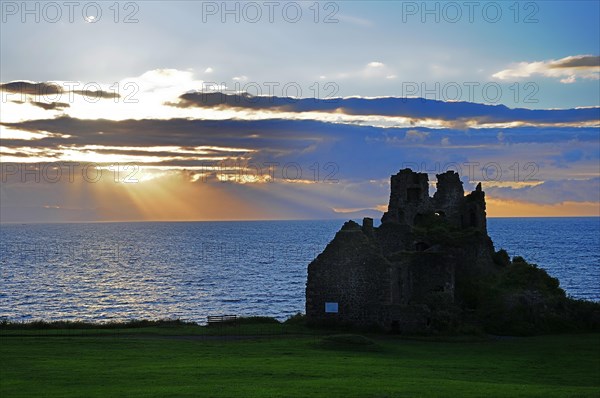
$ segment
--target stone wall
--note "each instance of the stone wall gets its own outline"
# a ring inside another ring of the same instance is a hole
[[[335,323],[361,325],[365,326],[376,322],[381,303],[389,301],[390,292],[388,287],[390,265],[358,224],[348,221],[336,235],[334,239],[326,248],[309,266],[308,273],[306,311],[309,320],[320,323]],[[338,303],[338,313],[326,313],[326,303]]]

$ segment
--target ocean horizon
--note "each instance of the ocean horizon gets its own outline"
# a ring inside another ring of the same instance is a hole
[[[344,222],[350,220],[357,222],[361,221],[363,217],[356,218],[356,217],[338,218],[311,218],[267,219],[242,219],[220,220],[104,220],[90,221],[86,220],[78,221],[66,221],[56,222],[52,221],[46,222],[22,221],[10,221],[8,222],[0,221],[0,225],[15,225],[60,224],[112,224],[143,223],[217,223],[240,222],[283,222],[306,221],[340,221]],[[487,216],[486,220],[495,219],[586,219],[598,219],[600,222],[600,216],[559,216],[545,217],[533,216],[529,217],[517,216]],[[373,217],[375,227],[380,225],[380,217]]]

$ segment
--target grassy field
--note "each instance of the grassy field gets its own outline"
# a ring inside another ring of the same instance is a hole
[[[303,335],[289,334],[274,324],[270,330],[274,335],[251,336],[267,329],[256,330],[251,327],[214,329],[189,326],[114,330],[2,330],[0,334],[0,397],[15,397],[271,397],[600,397],[600,334],[591,334],[506,338],[455,339],[443,341],[403,339],[397,337],[368,335],[368,339],[327,337],[322,334]]]

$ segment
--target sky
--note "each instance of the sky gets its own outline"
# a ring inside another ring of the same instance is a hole
[[[350,218],[381,215],[388,203],[390,175],[406,167],[429,174],[432,193],[435,189],[435,175],[452,169],[459,172],[467,192],[481,182],[487,198],[487,216],[599,216],[600,208],[600,7],[597,1],[477,2],[346,1],[268,2],[25,2],[1,1],[0,38],[0,221],[7,222],[162,221]]]

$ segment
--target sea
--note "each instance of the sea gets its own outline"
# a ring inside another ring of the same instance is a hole
[[[204,323],[208,315],[269,316],[282,320],[304,310],[305,288],[308,264],[321,252],[343,224],[343,220],[311,221],[175,222],[32,224],[0,224],[0,319],[15,321],[58,320],[106,322],[139,319],[176,319]],[[558,278],[563,289],[574,298],[600,301],[600,218],[488,218],[488,231],[497,249],[504,248],[512,256],[518,255],[546,270],[551,275]]]

